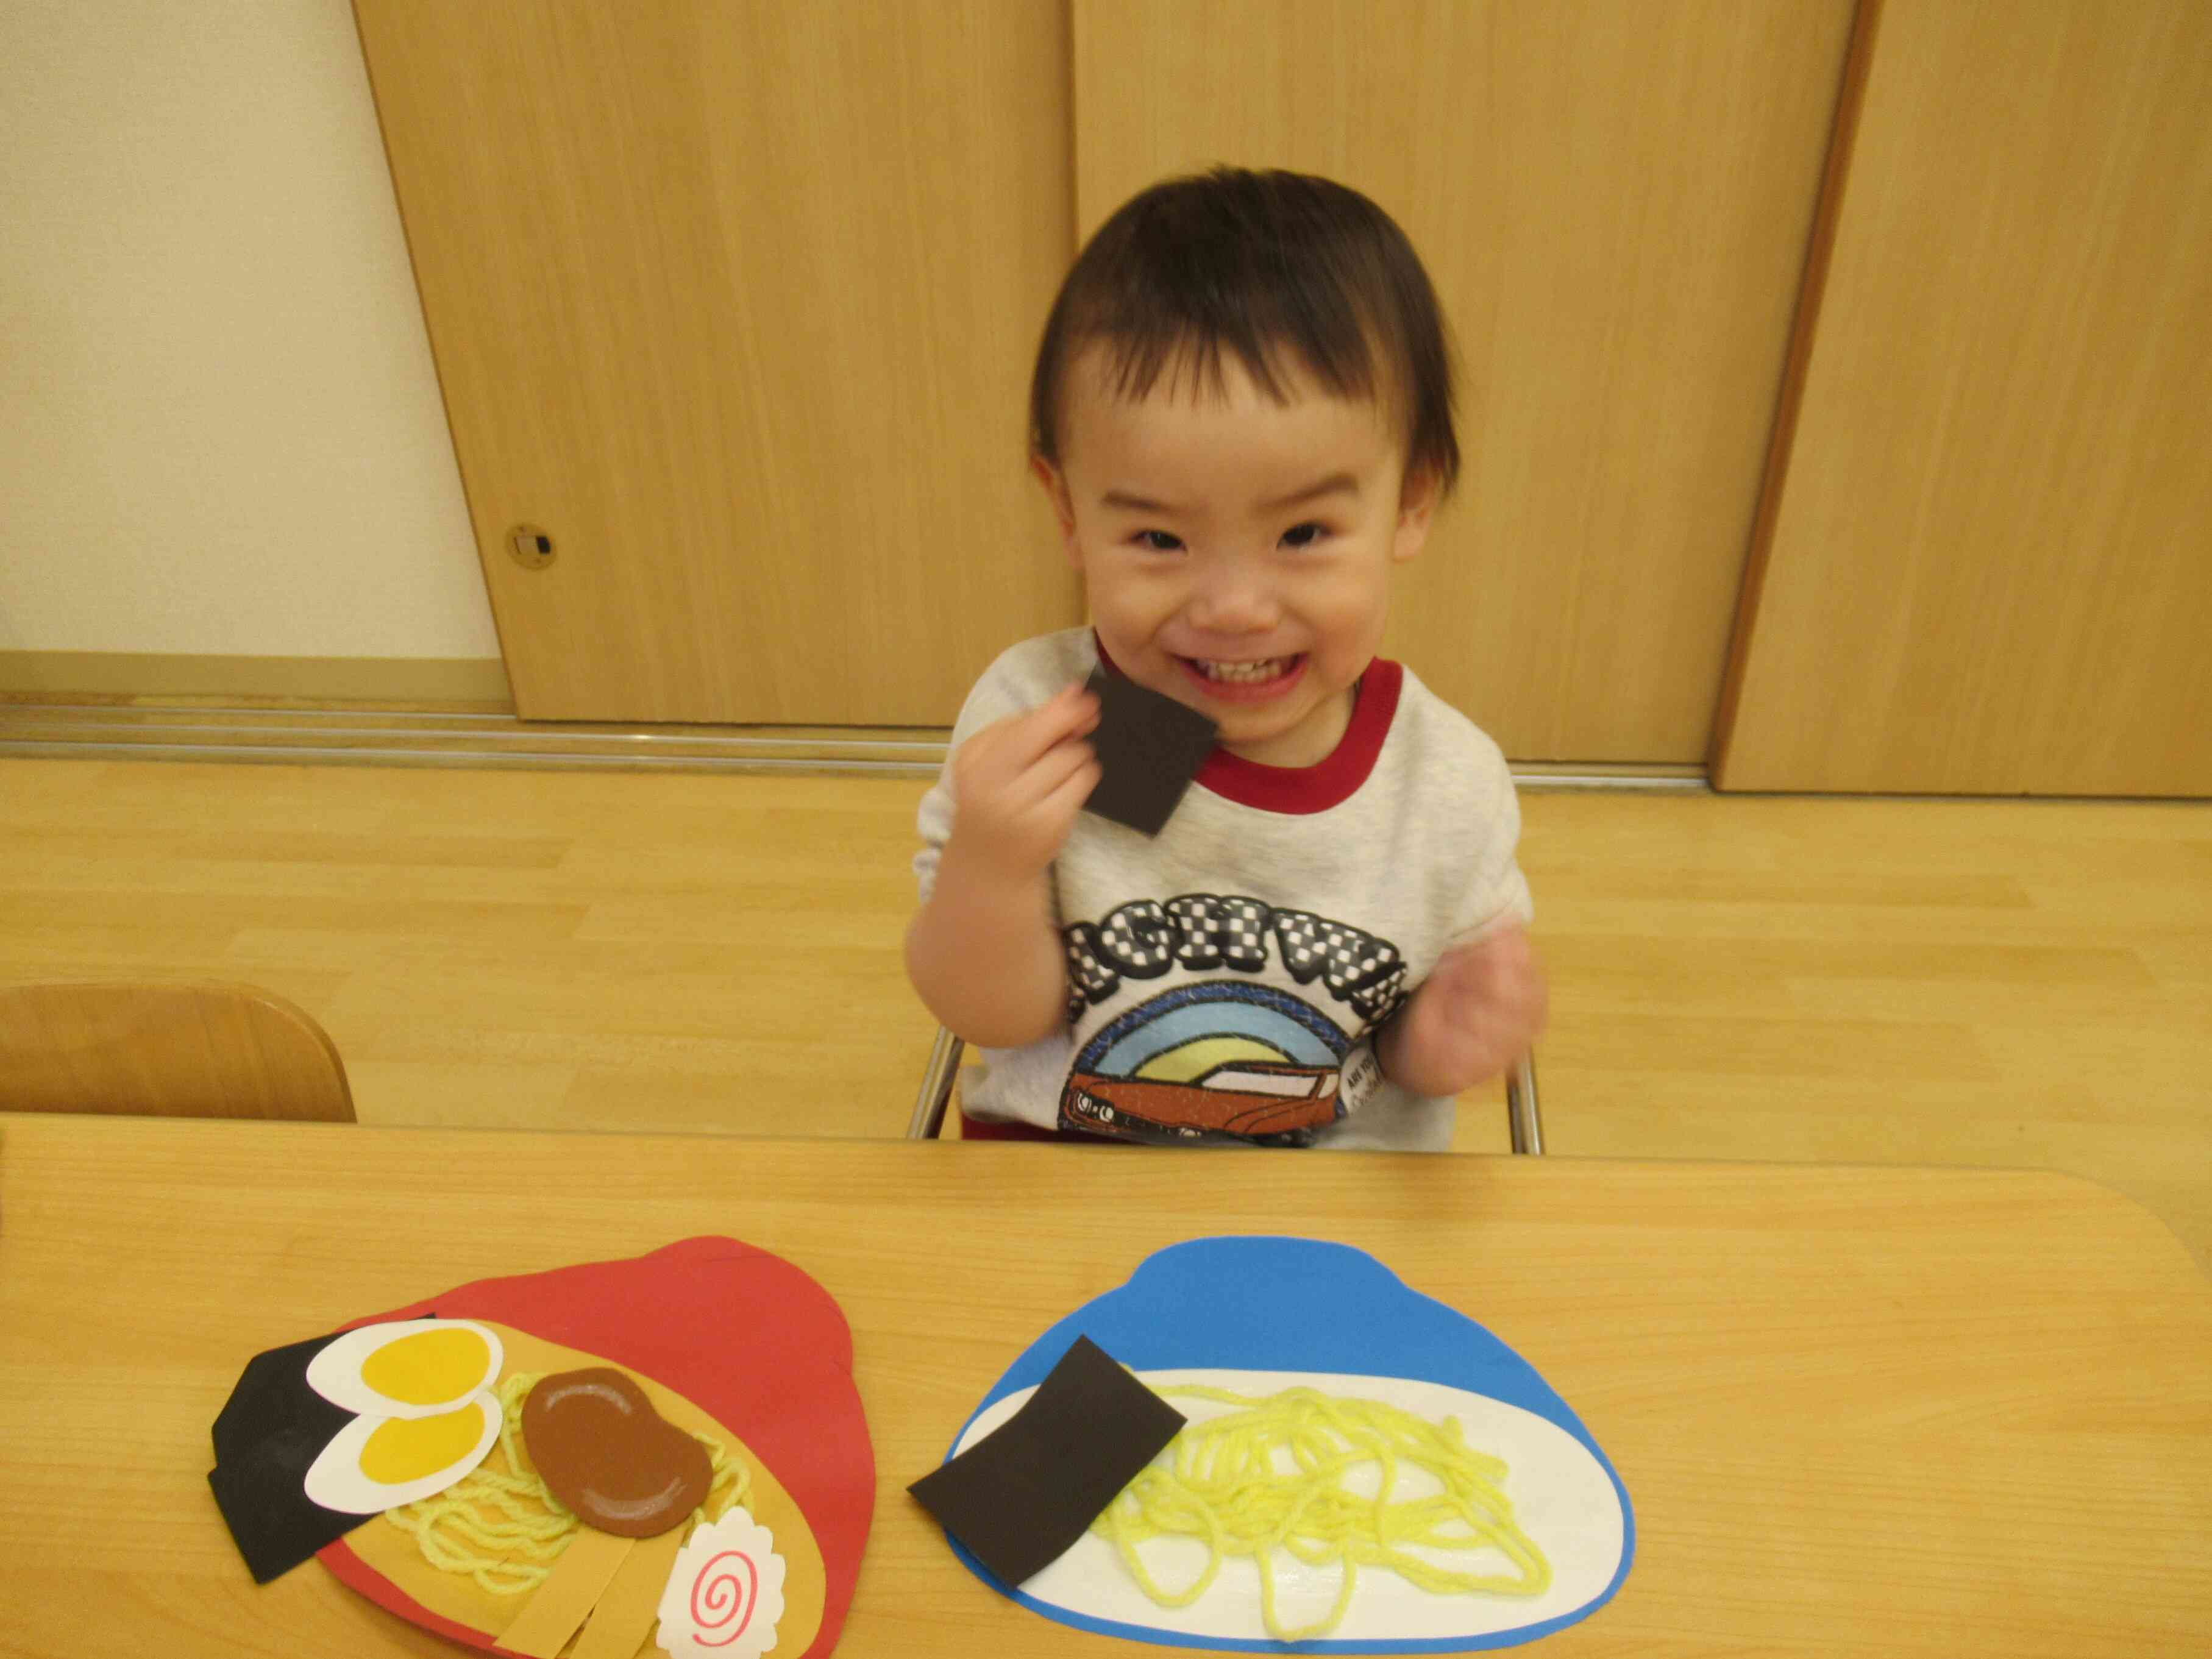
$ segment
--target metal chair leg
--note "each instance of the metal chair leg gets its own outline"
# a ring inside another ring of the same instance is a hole
[[[1544,1152],[1541,1120],[1533,1053],[1524,1056],[1507,1076],[1506,1096],[1511,1150],[1516,1155],[1541,1155]]]
[[[963,1041],[940,1025],[934,1041],[906,1134],[908,1139],[935,1139],[940,1131],[964,1049]]]

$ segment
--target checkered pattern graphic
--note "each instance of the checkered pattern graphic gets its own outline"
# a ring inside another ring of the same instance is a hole
[[[1346,1004],[1370,1027],[1388,1018],[1405,1000],[1407,973],[1403,956],[1393,944],[1361,929],[1306,911],[1278,910],[1246,896],[1185,894],[1167,901],[1133,900],[1109,913],[1103,923],[1077,922],[1063,931],[1069,981],[1068,1021],[1073,1026],[1087,1009],[1109,1000],[1130,980],[1157,980],[1175,969],[1200,973],[1228,969],[1253,975],[1267,971],[1271,932],[1285,968],[1299,985],[1320,981],[1338,1002]]]
[[[1401,966],[1376,984],[1353,991],[1345,999],[1369,1028],[1380,1024],[1393,1016],[1405,999],[1406,969]]]
[[[1070,986],[1068,1020],[1073,1025],[1088,1005],[1103,1002],[1117,990],[1121,979],[1103,959],[1099,928],[1091,922],[1080,922],[1065,930],[1063,937]]]
[[[1158,902],[1143,899],[1121,905],[1108,916],[1098,935],[1098,952],[1109,965],[1131,978],[1152,979],[1166,974],[1174,964],[1179,933]]]
[[[1310,983],[1319,975],[1336,999],[1341,1002],[1403,970],[1402,957],[1394,945],[1362,930],[1306,911],[1274,911],[1274,928],[1285,966],[1297,983]]]
[[[1250,974],[1264,970],[1267,962],[1267,933],[1272,913],[1268,906],[1249,897],[1196,894],[1170,899],[1165,909],[1182,932],[1175,958],[1180,966],[1194,971],[1210,971],[1224,966]]]

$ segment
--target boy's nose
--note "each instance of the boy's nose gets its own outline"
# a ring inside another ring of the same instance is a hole
[[[1201,574],[1190,596],[1187,614],[1192,625],[1203,630],[1226,634],[1259,632],[1273,628],[1279,620],[1279,607],[1268,583],[1259,574],[1231,567],[1218,567]]]

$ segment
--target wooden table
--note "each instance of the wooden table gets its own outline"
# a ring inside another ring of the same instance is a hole
[[[2107,1189],[2043,1173],[1405,1157],[1180,1154],[1019,1146],[603,1137],[0,1116],[0,1655],[452,1653],[351,1595],[314,1565],[256,1589],[235,1555],[205,1488],[210,1424],[250,1354],[470,1279],[638,1252],[693,1233],[726,1232],[787,1256],[826,1285],[848,1313],[881,1480],[875,1526],[841,1654],[917,1659],[1149,1651],[1059,1626],[994,1596],[959,1567],[902,1486],[930,1467],[987,1387],[1051,1321],[1119,1283],[1154,1248],[1207,1232],[1295,1231],[1354,1243],[1485,1324],[1532,1361],[1577,1411],[1620,1469],[1638,1508],[1638,1558],[1618,1600],[1540,1650],[1551,1655],[2175,1655],[2212,1651],[2212,1286],[2161,1223]]]

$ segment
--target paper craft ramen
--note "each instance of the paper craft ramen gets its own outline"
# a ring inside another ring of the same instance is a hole
[[[790,1263],[729,1238],[693,1238],[640,1257],[472,1284],[322,1337],[255,1357],[215,1425],[214,1493],[249,1568],[264,1583],[314,1553],[343,1583],[403,1618],[470,1646],[534,1659],[635,1659],[645,1654],[817,1659],[833,1650],[851,1598],[873,1507],[873,1456],[853,1376],[850,1331],[830,1295]]]
[[[1435,1653],[1492,1649],[1529,1641],[1584,1619],[1616,1593],[1633,1558],[1633,1521],[1625,1486],[1587,1430],[1534,1369],[1480,1325],[1407,1287],[1374,1257],[1341,1245],[1291,1237],[1197,1239],[1154,1254],[1127,1282],[1054,1325],[993,1387],[946,1455],[956,1457],[1013,1418],[1079,1338],[1089,1338],[1189,1420],[1164,1450],[1107,1505],[1072,1548],[1017,1586],[1000,1583],[955,1540],[962,1560],[1000,1592],[1057,1622],[1125,1638],[1196,1649],[1314,1653]]]

